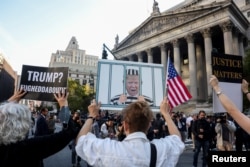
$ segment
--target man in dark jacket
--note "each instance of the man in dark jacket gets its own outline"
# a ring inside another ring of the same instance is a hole
[[[46,120],[46,118],[48,114],[48,109],[46,108],[42,108],[40,112],[40,114],[37,119],[36,125],[35,136],[41,136],[48,135],[49,133],[49,129],[48,124]]]
[[[202,166],[204,167],[207,165],[206,158],[208,153],[209,147],[209,143],[211,136],[211,128],[209,123],[206,119],[206,115],[205,111],[201,110],[200,112],[199,110],[198,118],[194,123],[192,127],[192,131],[195,137],[195,147],[193,159],[193,166],[196,167],[197,167],[199,153],[202,147],[203,152],[203,156],[202,160],[203,160]]]
[[[154,134],[154,138],[161,139],[159,138],[165,137],[165,133],[164,135],[165,129],[165,123],[161,117],[161,115],[162,114],[158,113],[156,114],[156,118],[153,122],[153,128]]]

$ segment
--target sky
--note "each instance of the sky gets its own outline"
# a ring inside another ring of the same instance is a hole
[[[94,55],[102,57],[102,49],[104,43],[111,50],[114,48],[116,34],[119,36],[119,41],[122,41],[128,34],[132,30],[138,26],[150,16],[154,0],[69,0],[2,0],[0,6],[0,53],[2,53],[14,70],[21,76],[22,65],[27,65],[48,67],[50,59],[52,53],[56,53],[57,50],[65,50],[71,38],[75,36],[78,42],[79,49],[85,50],[88,55]],[[161,13],[185,0],[157,0]],[[112,55],[108,52],[108,59],[113,59]]]

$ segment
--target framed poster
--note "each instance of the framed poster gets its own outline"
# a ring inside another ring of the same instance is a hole
[[[122,110],[124,107],[132,102],[142,99],[146,101],[151,106],[153,111],[159,112],[159,106],[164,96],[165,85],[165,81],[163,69],[163,65],[158,64],[154,64],[133,62],[123,61],[99,60],[98,65],[98,76],[96,92],[96,101],[101,101],[101,109],[110,110]]]

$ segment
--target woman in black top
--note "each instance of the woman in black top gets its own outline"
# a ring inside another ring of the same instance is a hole
[[[0,167],[12,167],[16,166],[35,167],[42,167],[42,160],[56,153],[64,148],[70,141],[76,137],[79,131],[75,126],[75,122],[71,119],[69,120],[67,128],[63,129],[61,132],[50,135],[41,136],[33,138],[28,138],[26,137],[31,125],[31,112],[27,106],[17,103],[26,92],[20,90],[15,93],[8,101],[9,102],[0,106]],[[68,99],[68,93],[64,92],[62,94],[58,93],[55,97],[61,108],[61,112],[69,112],[67,97]]]

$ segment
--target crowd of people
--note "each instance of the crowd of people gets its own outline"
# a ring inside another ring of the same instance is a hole
[[[68,122],[63,124],[63,131],[55,132],[50,130],[49,123],[46,119],[48,112],[47,108],[42,108],[36,122],[36,130],[33,138],[27,136],[32,124],[31,113],[28,107],[18,103],[26,92],[19,90],[4,103],[0,105],[0,166],[10,167],[15,166],[22,166],[43,167],[43,159],[56,153],[68,145],[72,151],[72,165],[80,167],[80,160],[84,161],[90,166],[161,166],[175,167],[178,161],[185,148],[185,142],[188,138],[193,140],[193,166],[197,166],[200,152],[202,149],[202,167],[207,165],[206,158],[209,150],[230,151],[234,150],[234,145],[236,151],[243,151],[243,145],[245,150],[250,151],[250,119],[240,111],[228,97],[222,92],[217,78],[212,75],[209,83],[217,95],[219,100],[227,112],[208,116],[202,109],[199,113],[187,116],[182,112],[174,113],[169,112],[171,110],[166,96],[162,101],[160,105],[160,112],[154,115],[149,104],[144,100],[138,100],[127,105],[120,114],[111,115],[107,111],[106,113],[100,112],[100,108],[101,102],[92,101],[88,108],[88,117],[82,122],[80,112],[73,113]],[[54,95],[60,107],[61,112],[68,115],[70,112],[67,99],[68,95],[67,90]],[[250,101],[250,94],[248,90],[248,81],[242,80],[242,91]]]

